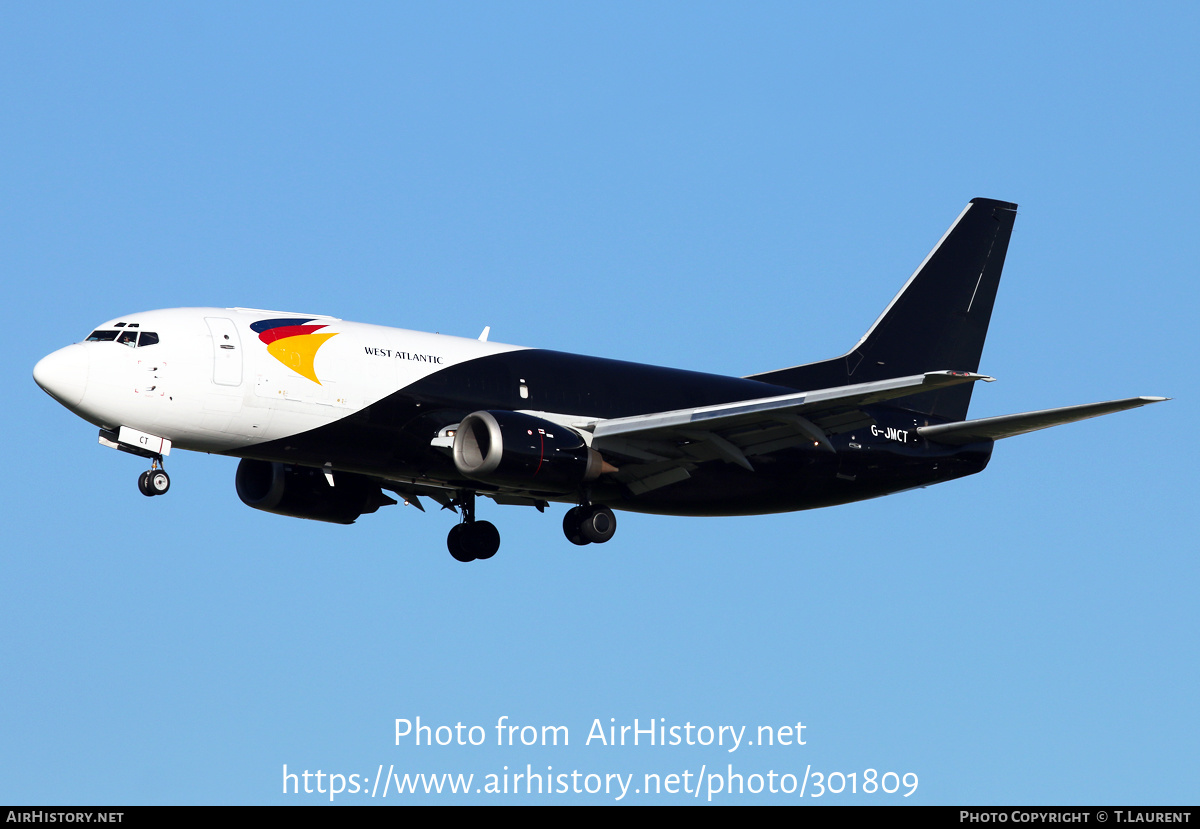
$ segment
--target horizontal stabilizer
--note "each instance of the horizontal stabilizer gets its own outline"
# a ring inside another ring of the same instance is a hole
[[[1162,397],[1142,396],[1106,402],[1072,406],[937,425],[919,427],[916,432],[922,437],[943,444],[962,445],[985,439],[995,440],[1138,407],[1169,399]]]

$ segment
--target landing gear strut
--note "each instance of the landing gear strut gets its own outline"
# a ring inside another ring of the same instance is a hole
[[[585,504],[568,510],[563,521],[563,530],[568,540],[577,545],[581,546],[591,543],[604,543],[612,538],[616,529],[616,519],[612,510],[602,505]]]
[[[500,533],[490,521],[475,521],[475,492],[466,492],[454,504],[460,508],[462,521],[451,529],[447,538],[447,546],[452,557],[461,562],[490,559],[496,553],[500,545]]]
[[[152,460],[152,465],[151,469],[141,474],[138,479],[139,490],[146,496],[164,495],[170,488],[170,479],[162,465],[162,456],[155,456]]]

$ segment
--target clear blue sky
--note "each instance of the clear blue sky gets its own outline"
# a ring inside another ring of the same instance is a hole
[[[1198,790],[1197,271],[1200,15],[1193,4],[869,4],[833,9],[789,3],[477,4],[8,4],[0,8],[0,265],[15,345],[0,367],[8,408],[0,629],[0,803],[322,803],[321,796],[282,796],[282,770],[374,775],[380,765],[413,772],[602,774],[742,773],[916,772],[915,803],[1196,803]],[[1021,204],[982,369],[1001,381],[975,390],[973,417],[1152,393],[1174,401],[1002,442],[985,474],[936,487],[836,509],[756,518],[690,519],[621,514],[618,536],[604,547],[573,548],[560,534],[561,512],[482,505],[504,536],[495,560],[461,566],[444,549],[452,515],[390,507],[348,528],[264,515],[237,501],[233,459],[173,453],[171,494],[150,500],[136,491],[142,461],[98,446],[94,431],[32,383],[34,362],[122,312],[193,304],[322,312],[354,320],[491,339],[736,375],[839,355],[861,335],[971,196]],[[583,744],[594,719],[756,728],[804,722],[804,747],[605,747]],[[395,718],[487,727],[488,746],[394,746]],[[515,724],[568,726],[570,747],[495,747],[498,717]],[[610,794],[529,797],[536,802],[608,803]],[[807,802],[893,803],[898,796],[845,795]],[[433,802],[522,802],[512,795],[431,798]],[[625,802],[684,802],[691,797],[630,795]],[[398,803],[345,793],[337,803]]]

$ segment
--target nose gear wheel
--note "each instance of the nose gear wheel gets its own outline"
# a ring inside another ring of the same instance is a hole
[[[161,456],[152,460],[152,468],[138,475],[138,487],[142,494],[150,497],[164,494],[170,489],[170,479],[161,464]]]

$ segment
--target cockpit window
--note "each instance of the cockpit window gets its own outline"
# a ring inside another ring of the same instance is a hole
[[[93,342],[116,341],[130,347],[140,347],[153,345],[159,343],[159,335],[155,332],[144,331],[140,333],[131,325],[123,331],[111,330],[95,330],[86,338],[86,342]]]

